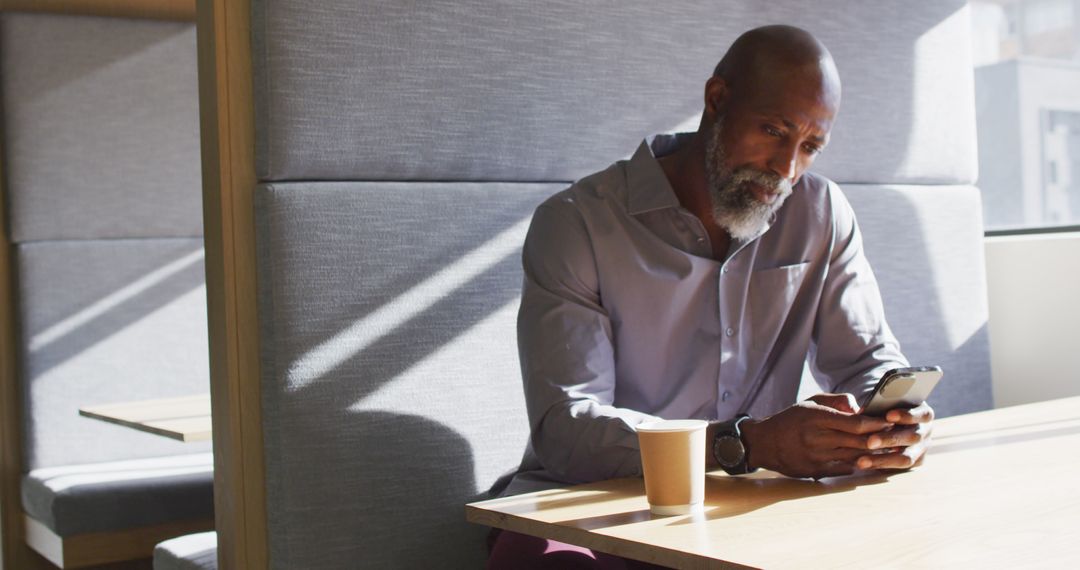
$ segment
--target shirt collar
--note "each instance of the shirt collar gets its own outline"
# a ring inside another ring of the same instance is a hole
[[[691,140],[694,133],[676,133],[674,134],[657,134],[644,139],[631,158],[627,165],[628,197],[628,214],[634,215],[658,209],[681,206],[677,197],[657,159],[673,152]],[[729,256],[760,237],[774,225],[778,216],[778,212],[773,212],[762,231],[751,239],[732,239]]]
[[[657,209],[680,206],[678,199],[657,159],[673,152],[691,139],[694,133],[679,133],[677,134],[659,134],[644,139],[628,163],[626,168],[628,188],[628,213],[634,215]]]

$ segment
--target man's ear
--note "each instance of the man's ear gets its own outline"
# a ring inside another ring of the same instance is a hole
[[[713,117],[723,114],[723,110],[727,103],[730,96],[730,90],[726,82],[722,77],[716,76],[712,76],[707,81],[705,86],[704,101],[705,105],[704,114]]]

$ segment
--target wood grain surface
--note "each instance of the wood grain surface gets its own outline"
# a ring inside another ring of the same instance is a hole
[[[268,567],[268,559],[259,362],[253,199],[256,181],[254,161],[254,109],[251,43],[251,4],[249,0],[197,0],[197,16],[204,223],[211,388],[214,422],[215,506],[219,567],[257,570]]]
[[[1015,568],[1080,568],[1080,398],[1070,398],[943,419],[936,422],[934,440],[924,465],[908,472],[870,472],[819,481],[791,479],[766,471],[738,478],[715,472],[708,475],[704,514],[664,517],[650,515],[641,479],[619,479],[466,505],[468,521],[571,543],[622,556],[679,568],[940,568],[944,567]]]
[[[211,402],[209,393],[193,396],[89,406],[79,408],[80,415],[187,442],[210,440],[212,435]]]

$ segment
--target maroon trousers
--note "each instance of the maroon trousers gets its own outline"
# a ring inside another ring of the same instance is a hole
[[[548,569],[585,570],[635,570],[658,569],[663,567],[627,559],[547,539],[506,531],[496,531],[487,566],[487,570],[544,570]]]

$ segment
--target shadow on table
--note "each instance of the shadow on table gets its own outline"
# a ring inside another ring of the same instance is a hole
[[[657,517],[651,514],[648,509],[630,511],[605,515],[560,521],[557,524],[564,526],[587,530],[593,530],[610,528],[647,521]]]
[[[1001,435],[994,432],[988,432],[985,436],[956,442],[935,441],[930,449],[931,454],[945,453],[970,449],[1031,441],[1076,434],[1080,432],[1080,425],[1054,429],[1045,429],[1038,431]]]
[[[610,481],[603,481],[590,485],[583,485],[572,490],[562,489],[556,489],[542,494],[543,500],[537,502],[532,495],[527,499],[523,500],[518,496],[510,496],[497,500],[500,511],[511,514],[522,512],[532,512],[581,506],[633,497],[641,495],[642,491],[623,489],[610,489]],[[571,492],[572,496],[561,498],[548,498]]]
[[[743,477],[733,477],[717,475],[707,475],[706,486],[705,513],[695,516],[665,517],[652,514],[646,509],[561,521],[560,525],[589,530],[610,528],[657,519],[671,518],[673,525],[691,524],[703,520],[714,520],[741,515],[783,501],[850,491],[862,486],[884,483],[893,473],[869,472],[843,477],[829,478],[818,481],[789,478],[772,472],[760,472],[754,475]],[[597,494],[594,501],[609,500],[611,495]]]
[[[794,479],[770,472],[761,472],[747,477],[707,476],[704,520],[715,520],[745,514],[780,502],[851,491],[861,486],[881,484],[887,481],[895,473],[869,472],[841,477],[828,478],[817,481],[806,479]],[[688,517],[673,521],[672,525],[691,524],[702,517]]]

